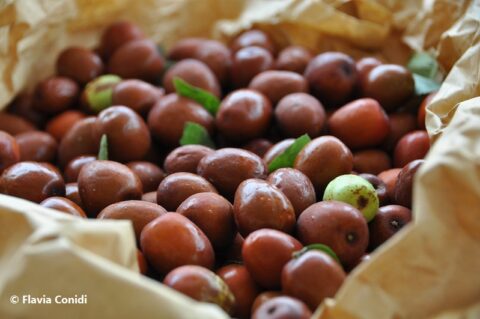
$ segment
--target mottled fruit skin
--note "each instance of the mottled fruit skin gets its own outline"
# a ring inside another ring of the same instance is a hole
[[[284,267],[282,273],[282,288],[284,293],[297,298],[307,304],[313,312],[322,302],[326,297],[334,297],[336,293],[345,280],[346,274],[340,265],[331,257],[324,252],[312,250],[305,253],[299,257],[291,260]]]
[[[243,89],[234,91],[224,98],[216,115],[216,125],[220,133],[225,137],[230,140],[238,142],[243,142],[261,136],[267,129],[270,123],[272,112],[272,106],[269,100],[263,94],[253,90],[247,89]]]
[[[237,318],[250,318],[250,313],[252,305],[255,299],[260,292],[260,289],[257,285],[244,265],[234,264],[229,264],[217,270],[217,275],[221,277],[228,286],[235,297],[235,305],[232,313]]]
[[[141,115],[146,115],[160,97],[164,96],[164,90],[154,86],[149,83],[140,80],[132,79],[124,80],[114,86],[112,93],[112,105],[125,105]]]
[[[400,139],[395,148],[394,155],[394,161],[395,167],[403,167],[409,163],[415,160],[422,159],[426,156],[430,148],[430,140],[427,131],[414,131],[405,135]]]
[[[109,73],[115,74],[123,78],[135,78],[149,82],[155,81],[160,75],[164,66],[164,60],[158,51],[154,41],[143,39],[137,39],[126,43],[119,47],[112,55],[108,63],[108,69]]]
[[[391,161],[389,155],[385,152],[380,150],[374,149],[368,149],[353,153],[353,168],[355,172],[362,173],[372,174],[376,175],[382,172],[391,168]]]
[[[178,77],[191,85],[207,91],[218,97],[221,97],[221,90],[220,85],[215,75],[205,63],[194,59],[186,59],[178,62],[168,69],[163,79],[163,86],[165,89],[166,93],[171,93],[175,92],[173,81],[174,77]]]
[[[387,186],[384,181],[375,175],[366,173],[359,174],[359,176],[363,178],[369,182],[375,189],[380,205],[380,206],[384,206],[390,202],[390,199],[388,195]]]
[[[347,101],[353,93],[357,79],[357,73],[353,59],[347,55],[339,52],[328,52],[317,55],[310,61],[305,70],[304,75],[309,83],[312,94],[322,102],[328,106],[338,106]]]
[[[237,88],[246,87],[256,75],[264,71],[272,69],[274,63],[272,55],[269,51],[263,48],[255,46],[249,46],[241,49],[234,53],[233,56],[230,76],[233,86]]]
[[[321,243],[327,245],[335,252],[342,263],[347,268],[351,266],[365,253],[369,239],[367,223],[362,213],[354,207],[344,203],[333,201],[323,201],[315,204],[306,209],[299,217],[297,223],[297,235],[301,242],[306,245],[317,243]]]
[[[118,21],[111,24],[103,31],[102,36],[100,42],[100,46],[99,50],[104,58],[108,59],[114,52],[124,44],[131,41],[141,39],[145,37],[143,33],[138,26],[128,21]]]
[[[231,245],[236,234],[236,226],[233,214],[233,208],[230,202],[223,197],[215,193],[210,192],[206,192],[192,195],[182,202],[176,211],[189,219],[202,230],[210,241],[213,247],[217,250],[223,250],[227,248]]]
[[[140,240],[140,236],[143,229],[146,225],[155,219],[168,212],[162,207],[156,204],[138,200],[128,200],[115,203],[112,204],[103,209],[97,217],[99,219],[109,219],[130,220],[132,223],[136,238],[138,243]]]
[[[145,193],[153,191],[156,191],[160,183],[164,178],[165,174],[161,168],[154,164],[150,162],[144,161],[135,161],[127,164],[127,168],[128,167],[138,176],[141,181],[143,187],[142,188],[143,192]]]
[[[149,113],[148,118],[148,125],[151,132],[152,136],[156,138],[159,142],[168,146],[177,146],[182,135],[186,122],[193,122],[201,125],[205,127],[209,133],[213,133],[213,118],[207,110],[193,100],[182,97],[173,93],[165,96],[158,100]]]
[[[242,248],[242,255],[244,263],[247,269],[256,282],[262,287],[266,289],[276,289],[280,288],[281,280],[281,272],[284,266],[292,257],[292,253],[301,250],[304,246],[296,239],[289,235],[279,231],[271,229],[261,229],[252,233],[246,238]]]
[[[79,47],[70,47],[61,52],[56,61],[56,70],[59,75],[70,78],[83,85],[91,81],[103,73],[104,67],[103,63],[100,57],[90,50]]]
[[[79,95],[79,85],[68,77],[54,76],[49,78],[48,78],[38,84],[35,89],[34,101],[33,105],[36,110],[48,114],[57,114],[73,106]]]
[[[200,145],[185,145],[176,148],[167,156],[164,163],[164,167],[165,171],[169,174],[180,172],[196,173],[198,164],[202,158],[216,151],[206,146]]]
[[[311,181],[318,193],[322,193],[327,184],[337,176],[350,173],[353,167],[353,157],[351,152],[346,145],[341,142],[338,138],[331,136],[321,136],[308,143],[297,156],[294,164],[294,168],[299,170],[307,176]]]
[[[339,109],[329,118],[328,125],[330,133],[338,138],[350,148],[353,149],[365,148],[379,145],[385,140],[390,130],[388,116],[378,102],[372,99],[365,98],[352,101]]]
[[[287,71],[269,70],[270,71],[265,71],[255,76],[250,83],[248,87],[251,89],[256,90],[264,94],[270,101],[275,106],[281,99],[287,95],[294,93],[304,92],[304,93],[308,92],[308,84],[304,77],[294,72]]]
[[[63,179],[56,167],[48,163],[28,162],[18,162],[4,170],[0,178],[0,193],[25,199],[34,202],[39,203],[49,197],[56,196],[65,196],[65,184]]]
[[[14,164],[20,161],[20,149],[15,138],[6,132],[0,130],[0,173],[2,173],[5,169]]]
[[[228,313],[232,312],[235,304],[235,298],[228,286],[222,279],[210,270],[200,266],[192,265],[187,265],[185,266],[181,266],[168,273],[163,282],[166,285],[198,301],[213,303],[219,306]]]
[[[372,98],[379,102],[382,107],[388,112],[393,111],[404,103],[409,98],[414,94],[414,81],[411,72],[403,66],[391,64],[385,64],[374,67],[366,77],[361,80],[361,89],[363,96]]]
[[[373,219],[379,207],[379,200],[375,189],[371,183],[365,179],[357,175],[350,174],[346,174],[337,177],[328,184],[325,190],[323,197],[324,201],[332,200],[346,203],[358,209],[363,214],[367,221],[367,222]]]
[[[84,165],[80,171],[78,178],[78,187],[83,206],[90,217],[96,217],[100,211],[109,205],[117,202],[140,199],[142,195],[142,187],[140,179],[126,166],[117,162],[102,160],[97,160]]]
[[[58,211],[78,217],[87,218],[86,214],[81,207],[74,202],[64,197],[54,196],[45,199],[40,203],[40,207],[41,206],[57,210]]]
[[[305,93],[293,93],[282,98],[275,109],[275,117],[277,125],[279,126],[285,136],[292,137],[297,137],[304,134],[308,134],[311,138],[319,136],[323,129],[326,119],[325,111],[322,104],[317,99],[310,95]]]
[[[249,30],[244,32],[235,38],[231,44],[230,47],[233,52],[237,52],[239,50],[243,48],[254,46],[263,48],[267,50],[274,55],[275,51],[275,47],[274,44],[268,35],[264,32],[260,30],[252,29],[254,30]]]
[[[142,251],[152,267],[161,274],[166,274],[177,267],[187,265],[199,265],[210,269],[213,268],[215,256],[211,245],[207,238],[201,230],[185,217],[176,213],[167,213],[157,218],[145,226],[141,234],[140,242]]]
[[[284,296],[275,297],[267,301],[258,308],[253,314],[252,319],[308,319],[311,317],[312,313],[308,307],[304,303],[299,300],[295,298]]]
[[[292,205],[286,196],[276,187],[263,180],[257,179],[248,179],[240,184],[235,194],[234,205],[234,217],[239,231],[242,236],[246,236],[256,230],[263,228],[277,229],[286,233],[291,233],[295,226],[295,212]]]
[[[197,173],[212,183],[220,193],[228,199],[233,199],[234,194],[241,182],[250,178],[258,178],[262,179],[266,178],[267,173],[267,169],[262,160],[256,155],[250,152],[244,150],[232,148],[225,148],[216,151],[212,154],[203,157],[198,166]]]
[[[413,185],[415,176],[418,170],[424,162],[423,160],[416,160],[411,162],[401,169],[398,175],[395,186],[394,197],[394,203],[411,209],[412,204],[413,190]]]
[[[290,201],[295,211],[296,218],[308,207],[316,202],[316,196],[314,187],[308,177],[298,170],[291,168],[282,168],[275,171],[268,176],[267,182],[275,186],[283,192]]]
[[[379,246],[389,239],[403,227],[411,221],[412,217],[410,209],[397,205],[389,205],[380,208],[374,219],[369,224],[369,232],[370,236],[369,243],[369,249],[372,250]]]
[[[284,49],[280,51],[276,60],[275,65],[276,69],[290,71],[298,73],[303,74],[305,69],[310,61],[313,57],[310,51],[305,48],[301,46],[289,46]]]

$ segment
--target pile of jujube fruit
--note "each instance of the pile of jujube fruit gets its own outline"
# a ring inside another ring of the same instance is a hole
[[[139,267],[143,273],[199,301],[215,303],[235,318],[308,318],[324,299],[335,295],[350,271],[369,257],[372,252],[411,220],[412,188],[415,175],[429,149],[430,142],[425,127],[425,107],[434,94],[423,97],[416,96],[414,79],[407,68],[369,57],[356,60],[341,52],[326,52],[316,55],[301,46],[278,47],[262,30],[249,30],[240,34],[227,45],[214,39],[188,38],[178,41],[167,52],[145,36],[138,26],[121,20],[105,28],[97,49],[70,47],[62,51],[56,61],[56,73],[37,84],[31,92],[22,92],[0,115],[0,192],[83,218],[131,219],[138,246]]]

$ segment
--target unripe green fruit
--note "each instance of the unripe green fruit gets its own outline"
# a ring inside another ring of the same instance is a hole
[[[333,200],[343,202],[351,205],[360,210],[368,222],[373,219],[379,208],[379,199],[373,186],[365,179],[359,176],[350,174],[346,174],[337,177],[328,184],[324,193],[323,200]]]
[[[85,88],[85,92],[88,105],[94,112],[98,113],[112,105],[112,99],[113,89],[115,85],[121,81],[121,79],[118,75],[107,74],[98,77],[88,83]]]

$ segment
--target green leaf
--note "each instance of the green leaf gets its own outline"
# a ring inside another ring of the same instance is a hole
[[[293,253],[293,258],[297,258],[299,257],[308,251],[314,250],[318,250],[323,252],[330,256],[331,257],[340,264],[342,264],[341,263],[338,257],[334,251],[328,246],[323,244],[317,243],[315,244],[311,244],[306,246],[300,250],[296,252]]]
[[[195,144],[204,145],[215,149],[215,145],[209,136],[208,132],[203,126],[193,122],[187,122],[184,127],[183,133],[180,141],[180,145],[186,145]]]
[[[105,134],[103,134],[100,141],[100,145],[99,149],[98,156],[97,155],[98,160],[108,160],[108,142],[107,135]]]
[[[415,84],[415,94],[418,95],[425,95],[438,90],[440,88],[441,84],[433,80],[417,74],[413,74],[413,76]]]
[[[436,60],[429,54],[425,52],[416,52],[411,58],[406,67],[412,72],[427,78],[432,79],[436,76],[438,69],[438,64]]]
[[[292,145],[287,148],[284,152],[273,159],[268,166],[269,172],[272,172],[280,168],[287,167],[293,167],[294,162],[299,152],[303,149],[305,145],[309,143],[311,140],[308,134],[304,134],[296,139]]]
[[[215,116],[220,106],[220,100],[214,95],[207,91],[197,87],[191,85],[185,81],[178,77],[173,78],[173,83],[177,94],[191,99],[197,102],[203,106],[210,113]]]

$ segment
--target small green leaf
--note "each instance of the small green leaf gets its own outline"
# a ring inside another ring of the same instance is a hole
[[[186,145],[195,144],[204,145],[215,149],[215,145],[209,136],[208,132],[203,126],[193,122],[187,122],[184,127],[183,133],[180,141],[180,145]]]
[[[427,78],[432,79],[436,76],[438,69],[438,64],[436,60],[429,54],[425,52],[417,52],[412,56],[407,65],[407,68],[412,72]]]
[[[275,171],[277,169],[285,167],[293,167],[294,162],[299,152],[303,149],[305,145],[309,143],[311,140],[308,134],[304,134],[296,139],[292,145],[287,148],[284,152],[273,159],[268,166],[269,172]]]
[[[100,145],[99,149],[98,156],[97,155],[98,160],[108,160],[108,142],[107,135],[105,134],[103,134],[100,141]]]
[[[209,92],[200,88],[191,85],[185,81],[178,77],[173,78],[173,83],[177,94],[191,99],[197,102],[203,106],[210,113],[215,116],[220,106],[220,100],[215,96]]]
[[[317,243],[315,244],[311,244],[306,246],[300,250],[293,253],[293,258],[297,258],[299,257],[308,251],[313,250],[319,250],[325,253],[331,257],[335,260],[336,260],[340,265],[341,263],[338,257],[334,251],[328,246],[323,244]]]
[[[433,80],[417,74],[413,74],[413,76],[415,84],[415,94],[418,95],[425,95],[438,90],[440,88],[441,84]]]

